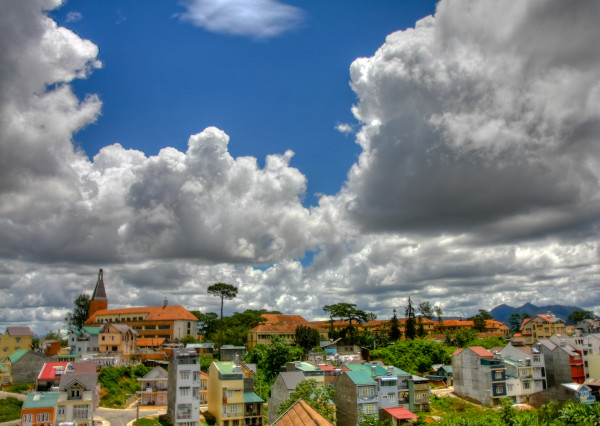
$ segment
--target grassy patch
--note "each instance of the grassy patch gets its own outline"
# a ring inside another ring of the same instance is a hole
[[[110,408],[123,408],[128,398],[140,390],[140,383],[137,379],[143,377],[150,369],[140,364],[136,367],[131,366],[109,367],[102,369],[98,379],[102,389],[100,406]]]
[[[27,383],[23,383],[19,384],[14,384],[6,386],[5,389],[6,392],[22,394],[26,394],[27,393],[32,389],[33,389],[33,384]]]
[[[14,397],[8,397],[4,399],[0,399],[0,422],[4,422],[19,419],[21,414],[21,408],[24,402]]]

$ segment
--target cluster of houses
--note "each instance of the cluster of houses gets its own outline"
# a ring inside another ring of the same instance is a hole
[[[212,356],[214,346],[210,343],[180,344],[184,336],[196,336],[197,318],[183,307],[169,305],[166,298],[163,306],[109,309],[102,273],[100,269],[90,304],[89,317],[84,326],[69,333],[67,347],[61,347],[60,342],[42,341],[38,351],[32,350],[33,333],[26,327],[9,327],[0,338],[0,383],[35,383],[35,391],[28,394],[22,413],[22,424],[52,424],[57,423],[90,424],[99,401],[98,371],[105,366],[142,362],[156,366],[140,381],[141,389],[136,395],[140,406],[165,406],[172,423],[178,425],[197,425],[202,412],[212,414],[218,426],[312,424],[332,424],[303,401],[299,401],[279,416],[278,409],[302,381],[312,379],[319,386],[333,385],[337,391],[331,405],[336,409],[336,422],[340,425],[357,425],[362,416],[391,420],[393,424],[401,424],[417,417],[415,413],[429,410],[430,381],[441,381],[454,386],[455,393],[484,405],[495,406],[501,398],[510,397],[516,402],[539,406],[547,402],[574,399],[583,403],[594,403],[600,383],[600,321],[584,320],[573,333],[568,333],[563,321],[548,313],[524,320],[521,329],[506,346],[488,350],[482,347],[459,349],[452,355],[452,365],[437,365],[430,376],[421,377],[378,362],[370,362],[367,353],[359,347],[339,339],[332,341],[327,338],[328,329],[347,327],[348,321],[310,322],[297,315],[263,314],[264,323],[249,331],[247,347],[223,346],[220,350],[220,360],[211,363],[208,374],[200,371],[199,356]],[[291,362],[283,366],[272,387],[268,403],[268,417],[265,421],[264,400],[255,393],[256,365],[244,363],[244,354],[258,344],[269,344],[272,336],[279,336],[293,343],[298,325],[311,326],[319,331],[322,350],[309,353],[307,360]],[[442,337],[444,332],[473,327],[473,322],[458,320],[436,321],[420,318],[428,338]],[[485,336],[508,336],[508,327],[497,321],[487,319]],[[356,325],[361,332],[380,332],[389,330],[389,321],[379,320]]]
[[[452,371],[455,393],[489,406],[497,405],[501,398],[510,397],[517,403],[524,403],[538,407],[551,401],[563,402],[571,399],[586,404],[595,403],[600,386],[600,321],[591,319],[585,320],[577,324],[571,333],[567,333],[564,321],[549,313],[537,315],[524,320],[520,330],[506,346],[488,350],[482,347],[470,347],[457,350],[452,357]]]

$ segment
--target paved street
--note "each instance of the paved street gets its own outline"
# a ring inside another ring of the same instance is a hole
[[[103,426],[108,426],[107,423],[113,426],[125,426],[130,422],[136,419],[136,409],[134,408],[122,409],[96,408],[94,419],[97,420],[101,419],[105,421]],[[139,414],[140,418],[148,416],[157,416],[166,413],[166,408],[141,408]]]

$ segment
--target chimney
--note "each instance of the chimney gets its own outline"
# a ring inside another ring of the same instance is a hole
[[[164,299],[164,303],[163,308],[166,308],[168,304],[168,297],[165,297]]]

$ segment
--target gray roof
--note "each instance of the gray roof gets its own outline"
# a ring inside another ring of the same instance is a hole
[[[29,327],[7,327],[6,331],[6,335],[7,334],[11,336],[19,336],[34,337],[34,335],[32,331],[31,331]]]
[[[107,300],[107,298],[103,280],[103,271],[101,268],[99,271],[98,278],[94,291],[92,295],[91,300]]]
[[[128,333],[126,332],[131,331],[134,335],[138,336],[138,332],[129,326],[125,324],[121,324],[109,323],[111,324],[106,324],[109,325],[115,328],[120,332],[123,334]],[[103,330],[104,332],[104,327]]]
[[[288,390],[294,390],[298,384],[302,381],[306,379],[302,371],[292,371],[290,372],[283,372],[279,373],[280,376],[284,384]]]
[[[95,389],[97,382],[97,378],[98,376],[96,372],[92,373],[66,373],[62,375],[59,384],[59,390],[64,392],[66,388],[75,382],[80,383],[86,390],[91,391]]]

